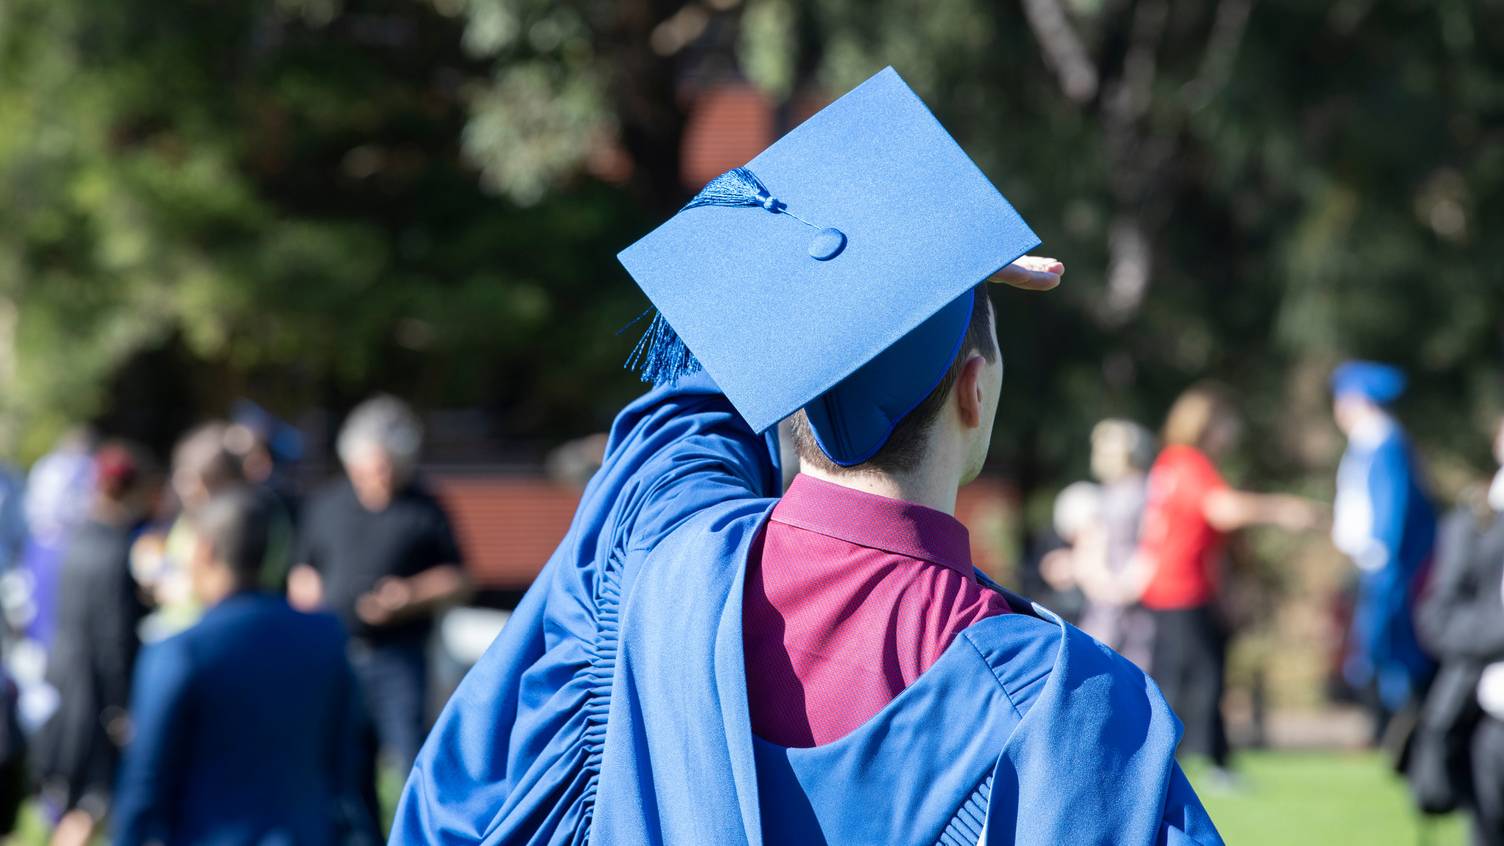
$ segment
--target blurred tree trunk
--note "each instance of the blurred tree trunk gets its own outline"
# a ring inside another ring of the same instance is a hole
[[[1153,274],[1157,237],[1174,205],[1176,162],[1184,147],[1182,135],[1189,112],[1206,106],[1224,87],[1247,27],[1253,0],[1220,0],[1198,38],[1167,38],[1172,12],[1171,0],[1124,0],[1107,4],[1099,22],[1096,49],[1086,45],[1062,0],[1023,0],[1024,13],[1066,99],[1085,111],[1099,128],[1108,165],[1108,186],[1112,202],[1108,239],[1107,290],[1094,311],[1098,322],[1111,329],[1134,320],[1146,297]],[[1190,77],[1173,78],[1174,68],[1194,68]]]
[[[671,211],[684,203],[686,192],[681,176],[682,141],[687,117],[680,90],[682,49],[663,51],[664,38],[654,38],[654,32],[690,4],[675,0],[615,0],[613,20],[601,39],[601,61],[609,71],[608,88],[618,125],[619,141],[633,162],[633,186],[640,199],[655,212]]]

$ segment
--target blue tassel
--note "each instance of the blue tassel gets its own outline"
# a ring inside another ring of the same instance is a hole
[[[740,166],[718,176],[705,185],[680,211],[705,206],[750,207],[761,206],[775,212],[782,206],[771,194],[756,175],[746,168]]]
[[[699,371],[701,367],[699,362],[668,323],[661,313],[657,313],[648,328],[627,359],[625,367],[638,373],[642,381],[658,386],[675,384],[681,378]]]
[[[698,372],[702,366],[659,312],[627,359],[626,368],[637,372],[642,380],[657,386],[676,383],[679,378]],[[737,207],[760,207],[773,214],[785,214],[809,226],[813,225],[788,211],[785,204],[773,196],[756,175],[747,168],[739,167],[725,172],[708,183],[680,211],[706,206]]]

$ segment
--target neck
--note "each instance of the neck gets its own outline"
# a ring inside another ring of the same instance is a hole
[[[362,488],[358,486],[355,489],[357,499],[363,508],[370,512],[377,513],[384,511],[390,504],[393,497],[392,492],[384,491],[376,491]]]
[[[875,471],[830,473],[801,460],[799,472],[823,481],[863,492],[920,505],[954,516],[960,478],[947,474],[918,472],[906,474],[892,474]]]

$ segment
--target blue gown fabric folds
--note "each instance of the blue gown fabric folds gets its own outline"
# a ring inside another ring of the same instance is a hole
[[[390,842],[445,844],[777,844],[790,843],[977,844],[1220,844],[1222,840],[1172,757],[1180,726],[1151,681],[1129,663],[1043,609],[987,619],[966,629],[931,668],[874,718],[835,743],[809,749],[785,749],[755,738],[749,727],[740,610],[747,552],[778,495],[777,437],[754,435],[704,373],[648,394],[625,409],[613,427],[604,465],[587,489],[571,530],[492,647],[460,685],[423,748],[398,808]]]

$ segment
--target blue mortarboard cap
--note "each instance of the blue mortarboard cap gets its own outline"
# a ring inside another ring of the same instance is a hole
[[[1407,380],[1403,372],[1391,365],[1367,361],[1355,360],[1343,363],[1333,371],[1331,382],[1334,395],[1359,394],[1378,404],[1387,404],[1397,399],[1406,388]]]
[[[885,443],[896,423],[934,389],[953,360],[970,318],[973,287],[1035,246],[1039,239],[891,67],[874,76],[803,123],[747,164],[715,179],[681,211],[618,257],[660,312],[634,356],[649,381],[664,382],[703,366],[754,430],[762,432],[801,408],[807,408],[817,441],[831,459],[845,466],[867,460]]]

